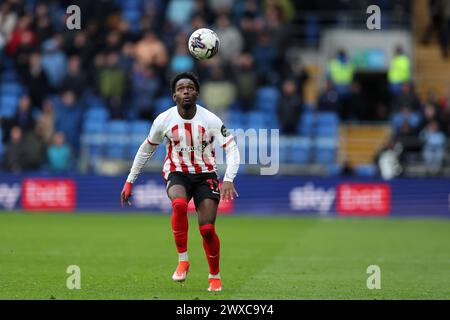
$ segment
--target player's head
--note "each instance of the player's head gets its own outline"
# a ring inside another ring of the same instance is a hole
[[[170,82],[173,98],[177,105],[182,107],[188,109],[195,105],[199,94],[199,83],[197,78],[195,74],[191,72],[184,72],[175,75]]]

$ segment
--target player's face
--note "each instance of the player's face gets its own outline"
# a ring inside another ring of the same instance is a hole
[[[173,99],[175,100],[176,104],[180,106],[185,109],[188,109],[195,106],[198,95],[198,92],[193,81],[189,79],[181,79],[176,82],[175,88],[175,92],[173,95]]]

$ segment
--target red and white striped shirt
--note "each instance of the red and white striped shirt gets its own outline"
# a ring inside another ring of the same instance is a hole
[[[166,150],[167,154],[163,166],[163,175],[166,180],[170,172],[203,173],[215,172],[217,171],[215,154],[213,144],[215,140],[218,145],[226,149],[235,143],[232,135],[225,127],[221,119],[211,112],[201,106],[197,105],[195,116],[189,120],[182,118],[179,114],[176,106],[175,106],[160,114],[154,121],[147,139],[148,143],[153,146],[157,146],[167,139],[166,146]]]

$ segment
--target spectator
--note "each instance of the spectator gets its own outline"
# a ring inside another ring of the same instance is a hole
[[[4,37],[3,38],[4,45],[9,42],[10,37],[14,30],[15,29],[18,18],[18,16],[14,11],[10,10],[10,3],[6,2],[3,2],[0,6],[0,38]]]
[[[442,42],[441,40],[442,48],[442,53],[443,57],[447,59],[449,56],[449,52],[450,30],[450,2],[447,0],[442,0],[441,3],[441,10],[443,18],[442,19]]]
[[[220,39],[221,43],[219,54],[225,63],[229,63],[242,52],[243,46],[243,39],[241,34],[239,30],[236,26],[232,25],[230,20],[226,14],[222,12],[216,19],[215,25],[214,29]]]
[[[399,156],[401,152],[401,145],[395,144],[393,140],[389,140],[376,155],[375,159],[377,166],[382,178],[385,180],[390,180],[401,174],[404,171],[399,161]]]
[[[419,128],[420,122],[420,117],[418,113],[414,112],[412,112],[410,108],[406,107],[404,107],[401,111],[396,113],[393,117],[392,120],[395,133],[398,133],[400,128],[403,124],[404,123],[408,123],[408,124],[413,130],[417,130]]]
[[[202,87],[202,91],[200,93],[202,99],[211,111],[217,114],[220,114],[226,110],[236,98],[237,90],[235,84],[231,81],[226,78],[222,67],[218,66],[213,69],[211,80],[205,81]]]
[[[77,102],[74,92],[70,91],[63,91],[60,97],[57,101],[55,105],[55,130],[63,132],[68,142],[76,153],[78,149],[82,122],[82,108]]]
[[[41,43],[52,37],[54,33],[54,29],[52,25],[51,24],[50,19],[48,15],[48,13],[44,13],[40,16],[38,16],[35,25],[35,29],[37,33],[37,38],[38,38],[40,43]],[[40,2],[39,6],[45,6],[45,4],[41,3]]]
[[[445,153],[445,148],[446,138],[444,134],[439,130],[439,125],[437,121],[430,121],[424,129],[420,134],[420,138],[423,142],[423,148],[422,153],[426,168],[428,173],[432,175],[437,175],[440,171],[442,167],[444,159]]]
[[[193,13],[194,9],[194,1],[177,0],[173,0],[169,2],[167,9],[166,17],[169,22],[175,25],[181,29],[186,28],[189,24],[189,20]]]
[[[152,66],[160,68],[164,68],[168,62],[168,55],[164,43],[159,39],[154,31],[147,31],[144,36],[143,39],[137,42],[135,49],[135,56],[138,62],[146,66]]]
[[[68,61],[68,67],[67,72],[62,82],[62,86],[63,90],[69,90],[74,92],[76,96],[81,97],[84,92],[86,84],[86,77],[81,67],[81,61],[79,57],[75,55],[70,57]]]
[[[80,57],[82,69],[87,71],[91,66],[94,58],[94,54],[95,50],[94,45],[91,41],[88,41],[88,36],[86,31],[80,30],[74,36],[73,41],[66,42],[66,46],[65,50],[68,56],[72,56],[76,55],[76,56]]]
[[[43,43],[42,48],[43,52],[41,58],[41,63],[44,70],[45,71],[52,89],[55,90],[59,89],[66,72],[67,66],[66,56],[61,50],[58,42],[55,38],[51,38]]]
[[[72,152],[70,146],[65,142],[65,138],[64,133],[60,132],[56,132],[53,137],[53,141],[47,150],[47,155],[49,167],[51,171],[59,172],[63,172],[67,171],[71,168]]]
[[[395,49],[394,55],[390,63],[390,66],[388,72],[388,80],[390,87],[391,92],[395,95],[399,93],[401,89],[404,84],[408,84],[411,80],[411,71],[410,60],[404,51],[402,46],[398,45]]]
[[[108,32],[103,50],[106,53],[115,53],[120,51],[122,47],[122,37],[120,32],[116,30],[111,30],[113,31]]]
[[[320,93],[318,100],[318,111],[340,112],[341,108],[341,99],[339,98],[339,94],[338,92],[331,81],[326,81],[326,86],[324,90]]]
[[[24,138],[25,152],[24,156],[27,160],[27,165],[26,169],[31,170],[37,170],[41,168],[43,163],[45,159],[46,149],[47,146],[39,132],[35,130],[24,133]]]
[[[289,78],[294,79],[297,85],[299,94],[302,100],[304,99],[304,88],[310,77],[307,69],[297,54],[295,57],[292,57],[283,61],[283,65],[282,76],[284,78]]]
[[[278,50],[274,45],[269,33],[262,31],[258,36],[257,44],[252,51],[252,54],[254,58],[256,69],[257,74],[260,79],[259,85],[274,85],[278,83],[280,77],[275,71],[275,65],[279,54]]]
[[[281,96],[277,111],[278,116],[278,120],[280,124],[282,134],[291,135],[297,134],[298,127],[300,122],[300,118],[302,111],[302,102],[300,97],[298,93],[298,89],[294,80],[285,80],[282,85]]]
[[[11,56],[16,56],[18,48],[25,43],[30,43],[36,44],[36,35],[32,32],[30,30],[32,22],[32,16],[28,14],[19,18],[15,28],[9,37],[6,49],[7,53]],[[7,33],[9,25],[3,27],[3,28],[7,27]],[[8,22],[11,23],[11,21]]]
[[[349,58],[346,52],[341,48],[337,53],[335,58],[330,61],[328,67],[328,77],[333,85],[336,89],[339,95],[346,95],[350,91],[350,87],[353,80],[354,71],[354,67]]]
[[[49,85],[47,76],[42,67],[41,62],[41,55],[37,52],[30,55],[28,71],[24,80],[28,90],[31,100],[32,105],[40,108],[44,97],[46,97],[49,92]]]
[[[36,121],[36,131],[39,132],[43,139],[46,144],[50,144],[53,135],[55,123],[55,117],[54,108],[51,100],[46,100],[43,102],[42,113],[38,117]]]
[[[14,121],[15,125],[21,128],[23,132],[27,132],[33,130],[34,128],[34,121],[33,117],[32,112],[31,100],[29,96],[22,96],[19,102],[19,107],[16,113]]]
[[[103,69],[100,70],[99,75],[99,91],[102,97],[108,100],[108,104],[110,109],[111,115],[114,118],[123,118],[122,101],[123,97],[125,93],[126,87],[126,75],[124,71],[118,63],[119,61],[119,55],[116,53],[111,53],[106,56],[106,63]]]
[[[429,23],[427,27],[424,32],[421,40],[423,44],[429,44],[434,34],[437,34],[439,42],[442,44],[443,37],[442,32],[443,31],[442,26],[443,22],[442,9],[441,11],[442,6],[441,2],[446,0],[428,0],[429,18]]]
[[[392,101],[391,105],[391,109],[393,113],[398,112],[405,108],[407,108],[415,112],[419,111],[421,107],[420,101],[416,93],[412,84],[410,83],[404,83],[402,85],[400,94],[396,95]]]
[[[147,67],[136,62],[133,69],[131,77],[133,108],[132,112],[134,117],[137,117],[148,120],[153,120],[155,116],[153,102],[156,98],[158,92],[159,92],[161,85],[157,76],[153,69],[151,67]]]
[[[397,134],[395,136],[395,140],[401,148],[401,151],[399,155],[399,159],[401,164],[403,165],[407,164],[408,159],[410,160],[416,158],[416,155],[420,153],[422,146],[417,134],[416,130],[407,122],[403,122],[400,127]]]
[[[340,118],[345,121],[358,121],[367,120],[366,109],[367,111],[367,101],[365,95],[361,91],[361,86],[359,82],[353,81],[350,90],[349,95],[343,98],[341,111],[339,109]]]
[[[234,83],[236,83],[237,91],[237,97],[241,106],[241,107],[245,112],[253,108],[255,96],[256,96],[257,84],[258,79],[255,70],[253,57],[249,53],[245,53],[240,55],[240,56],[233,60],[232,65]]]
[[[26,169],[27,167],[26,148],[25,144],[23,140],[23,132],[21,128],[16,126],[11,129],[10,136],[10,141],[6,145],[3,164],[6,170],[14,172],[20,172]]]
[[[177,73],[192,70],[194,67],[194,61],[192,57],[189,53],[187,47],[188,37],[185,33],[181,32],[177,34],[175,41],[176,41],[176,46],[174,54],[172,56],[169,67],[169,77]]]

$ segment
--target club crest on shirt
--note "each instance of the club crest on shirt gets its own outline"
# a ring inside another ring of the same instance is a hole
[[[223,124],[221,128],[221,134],[225,137],[229,136],[230,134],[230,133]]]

